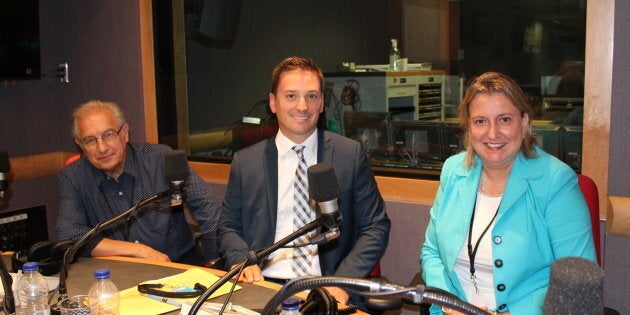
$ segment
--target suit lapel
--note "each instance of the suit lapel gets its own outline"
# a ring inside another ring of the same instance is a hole
[[[278,154],[274,135],[274,137],[267,139],[263,161],[263,168],[265,173],[266,185],[265,190],[266,188],[267,203],[269,206],[269,221],[271,228],[270,230],[275,231],[276,227],[277,215],[278,182]],[[254,191],[249,193],[255,193]]]
[[[317,163],[328,162],[332,163],[334,148],[332,145],[332,141],[330,137],[325,134],[323,130],[318,129],[318,144],[317,151],[318,149]]]
[[[542,176],[542,171],[537,167],[531,167],[526,164],[535,163],[536,159],[529,160],[521,153],[516,158],[509,177],[497,217],[497,223],[501,218],[526,192],[529,185],[528,180]]]

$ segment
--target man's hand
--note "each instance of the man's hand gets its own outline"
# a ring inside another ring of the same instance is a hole
[[[249,283],[258,282],[264,280],[264,278],[262,275],[261,270],[258,265],[252,265],[245,268],[244,269],[240,276],[238,280],[238,282],[245,282]],[[237,267],[239,265],[238,264],[231,266],[231,270]],[[232,281],[236,280],[233,277]]]
[[[170,262],[170,258],[165,254],[154,249],[148,246],[143,244],[135,244],[138,245],[136,250],[138,250],[135,255],[132,256],[135,257],[153,260],[168,262]]]
[[[338,287],[324,287],[338,303],[341,303],[347,305],[347,304],[349,300],[349,295],[342,289]]]

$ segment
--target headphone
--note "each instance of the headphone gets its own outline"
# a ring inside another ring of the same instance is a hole
[[[340,98],[343,105],[351,106],[354,111],[360,108],[360,106],[356,107],[356,103],[360,102],[360,99],[358,93],[360,86],[358,81],[353,79],[348,79],[350,80],[346,80],[346,83],[342,91]]]
[[[300,306],[300,312],[303,314],[330,315],[338,314],[337,303],[334,297],[332,297],[326,289],[322,288],[316,288],[312,289],[308,295],[306,302]]]
[[[137,289],[140,293],[147,294],[151,294],[157,296],[168,298],[193,298],[199,296],[207,290],[207,288],[199,283],[195,283],[193,291],[183,291],[179,292],[175,291],[170,291],[158,290],[166,286],[158,283],[146,283],[144,284],[138,284]]]
[[[55,242],[47,241],[41,241],[34,244],[30,247],[28,251],[16,251],[11,257],[12,272],[18,272],[26,262],[37,262],[39,267],[39,272],[45,276],[53,275],[59,273],[65,252],[69,247],[73,245],[74,241],[70,240],[64,240]]]

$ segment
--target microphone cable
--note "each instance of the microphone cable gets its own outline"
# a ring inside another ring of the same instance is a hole
[[[247,257],[240,263],[238,269],[239,267],[238,273],[234,276],[235,278],[229,291],[224,301],[221,310],[217,313],[219,314],[223,314],[235,290],[236,285],[238,282],[238,280],[242,274],[243,270],[244,270],[247,263],[251,258],[253,253],[254,252],[250,251]]]

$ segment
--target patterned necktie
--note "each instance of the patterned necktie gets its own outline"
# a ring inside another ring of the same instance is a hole
[[[315,214],[309,204],[307,176],[307,165],[303,153],[304,145],[297,145],[292,148],[296,153],[298,158],[298,168],[297,166],[294,182],[294,220],[293,218],[294,231],[303,227],[315,219]],[[294,248],[293,253],[293,259],[292,268],[297,277],[311,274],[311,256],[307,246]],[[308,235],[304,235],[297,239],[294,244],[308,243]]]

